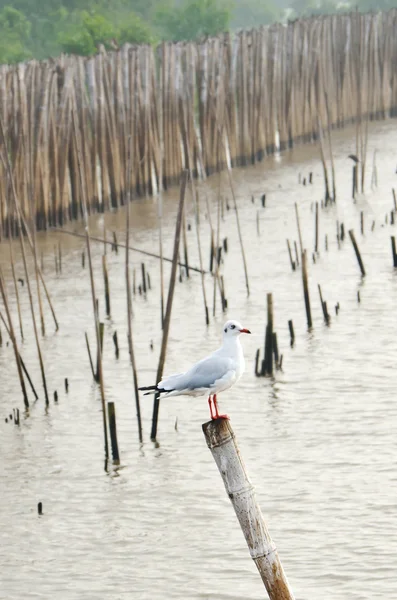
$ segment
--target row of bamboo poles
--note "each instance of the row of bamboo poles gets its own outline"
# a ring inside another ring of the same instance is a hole
[[[358,135],[362,136],[370,119],[397,115],[397,37],[393,34],[397,26],[397,8],[386,13],[338,15],[291,22],[196,42],[163,44],[157,48],[125,45],[120,51],[102,52],[93,57],[62,56],[58,59],[0,67],[0,116],[5,128],[6,145],[21,209],[28,221],[34,216],[38,230],[60,225],[83,215],[83,194],[87,200],[87,213],[115,209],[126,202],[128,196],[153,194],[178,182],[184,168],[196,176],[205,176],[224,168],[253,163],[267,155],[301,142],[311,142],[322,129],[342,126],[353,121],[359,122]],[[13,235],[19,225],[11,199],[10,179],[4,164],[0,164],[0,236],[8,235],[9,222]],[[133,141],[131,178],[128,190],[125,172],[129,136]],[[78,152],[73,127],[77,127],[81,141],[82,180],[79,175]]]

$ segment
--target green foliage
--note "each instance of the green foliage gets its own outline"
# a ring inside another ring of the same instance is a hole
[[[57,55],[62,52],[90,55],[96,53],[99,43],[108,48],[125,43],[155,43],[161,40],[185,40],[215,35],[226,30],[256,26],[290,18],[355,10],[386,10],[397,5],[397,0],[342,0],[0,0],[0,62],[12,63],[34,57],[40,59]]]
[[[160,4],[154,16],[154,20],[158,27],[164,39],[185,40],[194,39],[203,36],[213,36],[223,31],[228,30],[231,17],[232,5],[226,0],[185,0],[178,6],[171,4],[166,5]]]
[[[126,43],[135,43],[133,44],[147,43],[151,44],[155,42],[155,36],[151,28],[138,14],[130,12],[122,22],[118,25],[117,40],[120,45]]]
[[[62,51],[71,54],[90,55],[95,53],[99,44],[103,44],[106,48],[110,48],[112,39],[116,36],[116,31],[114,27],[104,16],[94,13],[92,14],[86,11],[78,12],[72,14],[72,22],[66,30],[58,35],[58,41]]]
[[[5,63],[11,63],[24,60],[29,57],[29,53],[25,45],[30,33],[30,24],[22,12],[10,6],[5,6],[0,13],[0,62]]]
[[[233,28],[252,28],[282,20],[282,12],[278,5],[277,6],[273,0],[268,0],[265,2],[262,0],[246,0],[243,2],[236,3],[233,13],[231,24]]]

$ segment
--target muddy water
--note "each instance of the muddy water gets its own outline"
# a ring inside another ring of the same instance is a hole
[[[308,261],[314,328],[309,334],[306,327],[300,270],[291,272],[285,239],[297,240],[293,202],[299,203],[304,245],[311,256],[314,246],[314,213],[311,205],[323,197],[321,167],[315,147],[301,148],[234,174],[252,294],[247,299],[234,212],[226,210],[220,226],[221,238],[228,236],[229,250],[222,265],[229,308],[226,316],[240,319],[254,334],[244,340],[248,369],[240,383],[221,397],[221,408],[229,413],[261,505],[297,599],[361,600],[397,598],[396,473],[397,431],[396,376],[397,332],[395,313],[397,278],[392,266],[390,242],[393,226],[384,222],[393,205],[390,187],[397,184],[396,125],[391,122],[371,128],[369,158],[377,148],[379,188],[371,193],[369,167],[367,195],[351,201],[351,162],[344,158],[354,150],[352,129],[335,135],[338,205],[320,211],[320,244],[316,265]],[[26,286],[20,288],[26,338],[21,350],[41,397],[21,419],[21,427],[3,421],[13,407],[22,406],[11,346],[0,348],[0,380],[1,390],[0,599],[15,600],[30,598],[69,600],[126,599],[258,600],[266,596],[203,437],[200,424],[208,419],[206,399],[175,398],[161,402],[158,446],[149,442],[152,402],[142,398],[145,443],[139,446],[127,346],[123,251],[108,254],[113,316],[105,321],[104,368],[106,398],[116,402],[121,468],[104,470],[101,408],[97,386],[92,382],[84,339],[85,330],[95,345],[88,270],[80,265],[84,240],[51,232],[38,238],[44,255],[45,275],[62,326],[57,334],[46,309],[47,334],[42,343],[51,397],[56,389],[60,400],[45,410],[28,310]],[[216,316],[205,329],[200,277],[194,273],[189,280],[177,284],[166,366],[167,374],[182,369],[217,346],[224,319],[217,299]],[[146,298],[137,295],[134,300],[134,338],[140,384],[153,384],[161,339],[158,261],[144,258],[153,285]],[[273,292],[276,329],[284,367],[271,379],[257,379],[253,374],[255,350],[263,345],[267,292]],[[156,252],[158,241],[156,202],[151,198],[133,203],[133,245]],[[368,275],[362,280],[349,239],[337,249],[336,219],[355,231]],[[171,257],[177,193],[164,197],[164,253]],[[125,215],[122,211],[91,220],[91,234],[116,231],[123,240]],[[96,284],[102,315],[104,303],[101,263],[102,245],[94,245]],[[188,205],[190,263],[199,264],[191,200]],[[209,227],[203,202],[200,232],[208,269]],[[320,283],[332,317],[329,328],[323,323],[316,284]],[[54,244],[62,242],[62,274],[55,273]],[[115,359],[111,335],[118,330],[121,358]],[[288,319],[294,319],[296,347],[289,346]],[[204,279],[212,313],[213,282],[208,273]],[[305,177],[313,170],[313,186],[298,185],[298,173]],[[218,186],[217,175],[208,182],[210,203]],[[141,255],[131,254],[139,284]],[[17,277],[24,277],[17,245]],[[3,247],[1,258],[8,274],[7,249]],[[364,210],[365,232],[360,234],[360,212]],[[69,377],[69,395],[63,391],[63,377]],[[261,209],[259,196],[267,193],[266,209]],[[36,505],[43,501],[43,516],[38,518]],[[69,229],[82,233],[81,225],[72,224]],[[334,315],[335,303],[340,302],[339,316]],[[230,197],[224,177],[223,193]],[[255,222],[260,211],[260,234]],[[17,320],[11,284],[9,290]]]

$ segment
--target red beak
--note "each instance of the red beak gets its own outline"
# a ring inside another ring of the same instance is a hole
[[[251,331],[245,328],[241,329],[240,328],[240,333],[252,334],[251,333]]]

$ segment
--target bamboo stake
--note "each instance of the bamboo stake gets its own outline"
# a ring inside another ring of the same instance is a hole
[[[293,261],[291,249],[289,240],[287,238],[287,245],[292,271],[295,271],[296,269],[296,265],[294,261]]]
[[[94,380],[96,380],[96,374],[94,369],[92,357],[90,347],[87,333],[85,333],[85,337],[87,349],[88,352],[90,365],[92,373]]]
[[[95,285],[92,260],[90,240],[88,224],[88,219],[87,204],[85,194],[85,187],[83,182],[83,178],[81,158],[81,154],[74,114],[72,111],[73,130],[73,134],[77,157],[78,167],[82,192],[82,197],[86,236],[87,254],[88,258],[93,308],[95,330],[96,334],[97,348],[98,377],[99,379],[103,421],[105,459],[109,459],[109,451],[107,429],[106,405],[105,400],[104,382],[102,364],[102,355],[100,337],[100,328],[96,300]]]
[[[300,251],[302,255],[303,252],[303,248],[301,232],[299,217],[298,207],[296,201],[295,204],[295,208],[297,227],[299,239]]]
[[[348,232],[355,252],[356,256],[361,272],[362,276],[365,276],[366,274],[364,266],[359,249],[357,243],[355,239],[354,232],[353,230],[349,230]]]
[[[207,302],[205,284],[204,277],[203,264],[201,244],[199,226],[200,225],[199,218],[199,196],[197,191],[195,194],[195,190],[193,186],[193,181],[191,178],[192,186],[192,195],[194,204],[195,212],[196,233],[198,249],[200,269],[201,271],[201,278],[203,298],[206,325],[209,325],[209,312]]]
[[[36,400],[38,399],[38,395],[36,391],[32,381],[25,365],[21,355],[19,354],[20,359],[23,372],[24,372]],[[0,311],[0,318],[3,323],[8,334],[12,342],[11,334],[10,330],[3,316]],[[1,345],[1,331],[0,333],[0,347]]]
[[[113,463],[116,465],[120,465],[120,458],[118,445],[117,434],[116,421],[115,406],[114,402],[108,402],[107,406],[108,410],[108,418],[110,435],[112,452]]]
[[[11,234],[10,221],[9,222],[9,241],[10,259],[12,275],[13,279],[16,298],[18,315],[20,331],[22,340],[24,339],[22,317],[20,304],[19,291],[16,278],[14,260],[12,242],[11,238]]]
[[[129,246],[129,250],[154,258],[162,260],[166,262],[172,263],[172,259],[167,257],[162,257],[159,255],[148,251],[142,250],[132,246]],[[58,233],[68,234],[74,236],[74,237],[85,238],[85,235],[63,229],[59,229]],[[113,241],[107,241],[102,238],[90,236],[90,240],[95,242],[108,244],[113,245]],[[196,267],[189,265],[189,269],[196,272],[205,274],[206,271]],[[186,268],[186,264],[182,262],[178,262],[178,266]],[[125,249],[127,245],[118,242],[118,246]]]
[[[14,351],[20,383],[22,391],[25,408],[28,409],[29,407],[29,403],[25,384],[22,371],[20,355],[18,349],[10,312],[9,307],[6,288],[4,280],[3,273],[0,266],[0,290],[2,298],[8,321],[9,332],[11,339]]]
[[[255,495],[254,489],[247,473],[229,420],[217,419],[206,423],[202,427],[207,444],[212,454],[223,480],[227,494],[232,503],[250,552],[251,557],[254,561],[271,600],[295,600],[280,561],[276,547],[271,538],[266,525]]]
[[[131,199],[130,195],[131,183],[132,159],[132,138],[129,136],[128,145],[127,171],[126,175],[127,187],[126,233],[125,275],[126,287],[127,313],[129,354],[133,375],[133,380],[138,429],[138,437],[141,444],[143,441],[142,425],[138,385],[138,377],[136,365],[133,340],[132,319],[132,300],[131,293],[130,270],[129,242],[130,228],[130,209]],[[161,266],[163,262],[161,258],[160,262]],[[134,291],[135,289],[135,279],[134,281]],[[134,272],[134,280],[135,278],[135,270]]]
[[[310,304],[310,300],[308,284],[307,261],[307,255],[306,250],[302,253],[302,278],[304,294],[305,308],[306,309],[307,323],[309,330],[312,326],[312,321]]]
[[[179,204],[176,225],[174,244],[173,258],[167,302],[163,331],[162,341],[160,354],[156,378],[156,382],[160,381],[162,377],[166,354],[167,345],[170,323],[177,268],[177,259],[181,234],[182,218],[183,213],[186,187],[188,175],[188,171],[184,170],[182,175]],[[155,394],[152,419],[151,439],[156,441],[160,398],[158,394]]]
[[[109,280],[107,266],[106,255],[103,255],[102,258],[103,276],[104,278],[105,298],[106,314],[109,318],[111,315],[110,297],[109,284]]]

